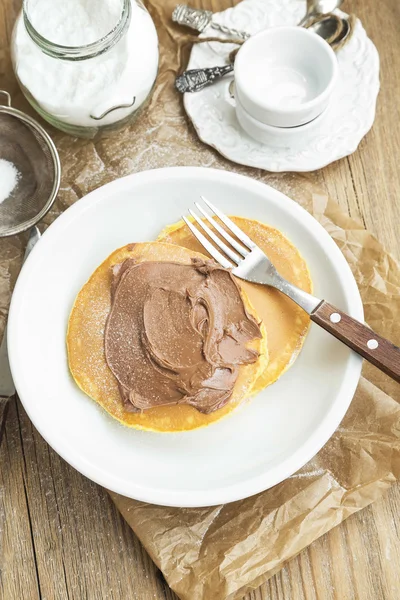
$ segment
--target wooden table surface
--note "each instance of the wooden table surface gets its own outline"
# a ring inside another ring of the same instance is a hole
[[[105,491],[79,474],[52,451],[33,427],[19,403],[12,402],[0,455],[0,600],[125,600],[176,599],[130,529],[122,519]],[[353,216],[362,220],[366,228],[375,233],[396,257],[400,259],[400,0],[346,0],[344,9],[359,15],[380,53],[382,86],[375,125],[354,155],[311,175],[312,179],[335,198]],[[356,514],[313,544],[285,566],[276,576],[246,598],[251,600],[398,600],[400,596],[399,572],[400,568],[400,486],[395,484],[386,496],[368,508]],[[13,22],[21,0],[0,0],[0,74],[5,72],[5,65],[9,60],[8,46]],[[219,0],[204,1],[203,5],[218,11]]]

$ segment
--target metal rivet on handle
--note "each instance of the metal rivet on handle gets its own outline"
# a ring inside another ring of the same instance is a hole
[[[374,339],[370,339],[369,341],[368,339],[367,345],[370,350],[376,350],[374,349],[378,348],[378,341]]]
[[[332,313],[330,316],[330,321],[333,323],[339,323],[341,320],[341,315],[338,313]]]

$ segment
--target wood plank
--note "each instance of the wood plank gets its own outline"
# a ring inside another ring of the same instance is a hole
[[[400,240],[396,224],[400,223],[399,180],[398,158],[400,151],[399,123],[400,119],[399,101],[400,85],[400,3],[395,0],[384,2],[375,2],[371,0],[348,0],[344,7],[346,11],[353,12],[359,16],[380,54],[381,68],[381,87],[374,126],[361,143],[358,151],[347,159],[338,162],[317,173],[315,177],[332,197],[336,199],[343,207],[348,204],[351,215],[360,218],[368,229],[385,242],[386,246],[395,256],[400,257]]]
[[[37,569],[37,558],[32,536],[32,524],[30,510],[27,497],[26,471],[23,456],[21,437],[18,423],[15,400],[9,404],[9,413],[2,444],[0,450],[0,592],[0,598],[7,600],[40,600],[40,596]]]

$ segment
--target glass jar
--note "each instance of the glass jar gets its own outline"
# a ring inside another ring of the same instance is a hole
[[[150,96],[157,75],[158,65],[158,38],[152,19],[140,0],[36,0],[24,0],[22,10],[17,19],[12,36],[12,55],[14,71],[24,95],[41,116],[58,129],[79,137],[93,138],[102,133],[119,129],[136,117]]]

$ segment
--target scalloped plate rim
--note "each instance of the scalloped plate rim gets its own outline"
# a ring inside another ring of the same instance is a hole
[[[380,81],[379,77],[380,65],[379,55],[375,46],[366,33],[359,18],[358,22],[361,27],[361,33],[364,33],[374,55],[376,73],[375,92],[371,106],[364,113],[363,127],[350,137],[347,145],[336,154],[332,148],[331,156],[325,156],[318,162],[319,153],[315,151],[313,159],[306,163],[303,159],[298,162],[285,158],[283,154],[275,158],[268,158],[264,165],[258,160],[246,159],[245,155],[239,157],[235,152],[233,156],[227,147],[216,143],[204,130],[201,123],[192,110],[190,104],[193,94],[184,93],[183,100],[184,108],[193,125],[200,140],[210,146],[225,158],[237,164],[261,169],[272,172],[307,172],[319,170],[354,153],[358,148],[361,142],[371,129],[375,120],[377,99],[380,89]],[[231,7],[216,14],[219,23],[224,23],[229,15],[230,17],[240,5],[239,3],[236,7]],[[192,68],[194,53],[199,48],[193,47],[187,68]],[[243,133],[247,140],[259,147],[259,144]],[[243,0],[247,3],[254,2],[258,4],[258,0]],[[342,11],[336,11],[341,15],[349,16]],[[203,32],[201,36],[208,35]],[[236,22],[236,27],[241,27]]]

